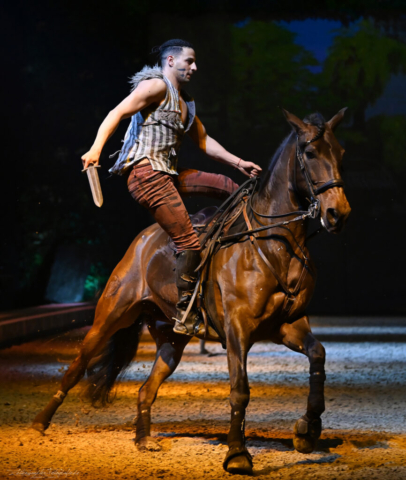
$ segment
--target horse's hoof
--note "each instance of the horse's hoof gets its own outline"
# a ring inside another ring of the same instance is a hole
[[[245,446],[240,446],[231,448],[227,453],[223,465],[224,470],[231,474],[252,475],[253,471],[253,466],[252,457],[248,451]]]
[[[253,471],[252,464],[245,455],[240,455],[229,460],[228,465],[227,463],[226,471],[231,474],[252,475]]]
[[[38,436],[43,436],[45,435],[45,431],[46,429],[44,425],[40,423],[33,423],[29,429],[27,430],[29,431],[33,431],[33,433],[37,432],[38,434]]]
[[[322,426],[321,419],[312,420],[308,420],[306,416],[299,418],[294,427],[294,434],[293,443],[294,447],[298,452],[306,454],[312,453],[316,447],[317,441],[321,434]]]
[[[35,443],[40,442],[45,435],[44,433],[45,429],[42,424],[33,424],[32,426],[22,432],[22,434],[18,437],[18,441],[23,445],[26,443]]]
[[[160,451],[161,447],[156,440],[152,437],[148,436],[149,437],[144,437],[138,440],[135,440],[135,443],[138,450],[142,452],[151,451]]]

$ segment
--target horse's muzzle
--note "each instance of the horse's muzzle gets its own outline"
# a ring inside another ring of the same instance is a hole
[[[324,228],[330,233],[337,234],[342,230],[351,211],[349,204],[347,202],[346,208],[340,210],[335,208],[328,208],[325,214],[321,217],[321,222]]]

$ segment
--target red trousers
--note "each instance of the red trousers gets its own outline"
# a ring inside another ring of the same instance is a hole
[[[189,169],[179,170],[178,176],[159,171],[154,171],[149,163],[140,165],[136,163],[128,178],[128,189],[133,198],[143,206],[148,209],[156,221],[174,242],[178,253],[187,249],[200,250],[199,240],[192,226],[188,213],[180,195],[201,195],[219,199],[224,199],[237,189],[238,185],[229,178],[223,175],[202,172]]]

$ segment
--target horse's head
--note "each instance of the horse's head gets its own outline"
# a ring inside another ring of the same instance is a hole
[[[346,107],[337,113],[332,119],[326,122],[320,114],[311,114],[302,121],[294,115],[284,110],[284,114],[297,135],[297,144],[293,187],[301,199],[320,200],[321,222],[328,232],[337,233],[342,229],[351,210],[343,188],[343,182],[341,177],[343,149],[337,140],[333,132],[342,120],[346,109]]]

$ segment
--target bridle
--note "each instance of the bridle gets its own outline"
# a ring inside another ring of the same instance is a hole
[[[338,187],[344,187],[344,181],[340,178],[333,178],[329,180],[324,183],[319,187],[315,189],[310,173],[306,164],[303,157],[303,152],[305,147],[319,139],[323,136],[325,131],[324,127],[319,126],[317,134],[311,139],[305,142],[303,150],[300,149],[299,142],[299,136],[296,137],[296,159],[294,173],[294,178],[295,187],[297,190],[296,175],[296,162],[298,162],[301,170],[306,182],[310,198],[310,203],[318,202],[318,208],[320,208],[320,202],[317,196],[331,188]]]
[[[303,157],[303,152],[305,147],[323,137],[325,130],[324,126],[318,126],[318,132],[314,137],[304,143],[303,149],[300,148],[298,134],[296,137],[296,153],[294,165],[294,187],[297,193],[297,178],[296,174],[297,168],[297,163],[299,163],[300,169],[304,177],[307,186],[309,197],[309,206],[307,211],[303,210],[292,211],[285,214],[271,215],[267,215],[261,214],[254,209],[252,203],[252,196],[250,199],[250,208],[255,215],[265,218],[280,218],[293,215],[301,215],[301,218],[296,218],[286,223],[290,223],[303,218],[303,216],[315,219],[320,213],[320,200],[316,197],[331,188],[338,187],[344,187],[344,181],[340,178],[333,178],[325,182],[319,187],[315,189],[308,167]]]

